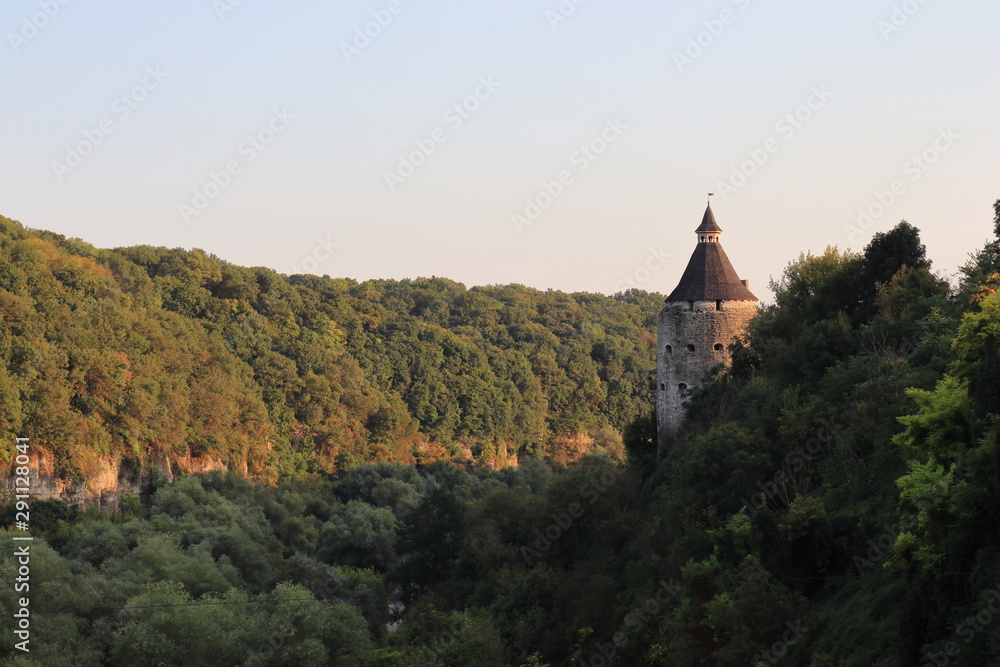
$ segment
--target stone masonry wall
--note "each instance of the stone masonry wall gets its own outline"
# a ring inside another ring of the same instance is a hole
[[[667,435],[676,432],[683,420],[684,404],[691,389],[699,385],[709,370],[718,364],[728,364],[730,360],[728,348],[734,337],[745,329],[748,322],[758,311],[758,303],[754,301],[696,301],[668,302],[659,315],[658,332],[657,377],[655,389],[660,455]]]

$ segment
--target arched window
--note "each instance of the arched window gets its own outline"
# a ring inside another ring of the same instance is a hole
[[[721,300],[717,300],[716,303],[716,307],[717,311],[722,311],[723,309],[723,301]]]
[[[660,386],[660,390],[663,391],[666,389],[665,383],[661,383]]]
[[[724,351],[724,346],[720,343],[716,343],[714,346],[714,350],[717,352],[721,352]]]
[[[672,346],[668,344],[665,348],[665,352],[669,355],[672,354]]]
[[[696,347],[692,344],[688,344],[687,346],[687,350],[690,352],[694,352],[696,351]]]
[[[681,392],[685,392],[688,388],[688,386],[684,383],[679,383],[678,388]]]

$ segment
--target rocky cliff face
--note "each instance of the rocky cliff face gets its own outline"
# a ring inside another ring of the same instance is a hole
[[[153,473],[157,470],[170,482],[177,476],[229,470],[223,462],[207,457],[178,457],[173,460],[161,454],[151,458],[149,466],[141,470],[125,462],[100,456],[82,481],[69,481],[58,478],[54,473],[54,457],[43,449],[33,447],[30,456],[30,500],[56,499],[88,506],[96,506],[107,512],[114,512],[126,496],[140,494],[150,483]],[[14,469],[13,465],[4,470],[0,485],[4,498],[10,498],[16,494]]]

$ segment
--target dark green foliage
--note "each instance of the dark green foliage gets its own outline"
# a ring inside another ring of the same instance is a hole
[[[976,300],[977,296],[985,285],[986,293],[995,292],[1000,282],[1000,199],[994,205],[994,238],[977,252],[971,254],[968,262],[960,268],[962,276],[961,282],[962,288],[961,294],[964,300]]]
[[[394,550],[397,528],[397,521],[390,510],[371,506],[361,501],[353,500],[334,510],[330,519],[321,530],[317,546],[317,560],[329,563],[341,563],[354,567],[370,567],[383,572],[394,566]]]
[[[622,437],[624,447],[627,453],[629,463],[647,471],[655,465],[657,446],[657,428],[655,411],[651,411],[646,415],[641,415],[627,425]]]
[[[995,214],[994,223],[994,232],[997,240],[1000,240],[1000,198],[994,204],[994,210]]]
[[[404,520],[401,547],[406,563],[398,570],[404,588],[411,599],[414,592],[447,579],[455,567],[465,532],[465,505],[450,489],[439,486],[431,490],[416,509]]]
[[[658,460],[652,456],[655,425],[645,391],[658,296],[632,291],[612,297],[535,291],[518,285],[469,289],[444,279],[356,282],[233,267],[200,253],[148,248],[103,251],[1,220],[0,251],[17,261],[0,264],[0,427],[12,433],[29,421],[64,478],[84,478],[116,456],[142,467],[152,453],[178,463],[216,458],[271,485],[229,473],[151,480],[151,489],[110,517],[55,501],[33,503],[36,662],[17,662],[8,641],[0,649],[2,664],[467,665],[937,665],[956,646],[955,664],[993,664],[1000,649],[995,607],[1000,597],[1000,301],[989,248],[978,255],[957,293],[932,273],[916,229],[905,223],[880,235],[859,255],[832,250],[791,263],[775,286],[775,299],[734,346],[734,364],[693,392],[685,425]],[[13,541],[0,540],[2,578],[14,578]],[[0,591],[0,612],[10,618],[16,602],[10,586]]]
[[[888,232],[878,232],[865,249],[860,264],[858,278],[859,302],[856,313],[856,321],[862,323],[870,321],[877,311],[876,299],[880,285],[887,283],[904,267],[918,271],[928,269],[930,264],[926,257],[926,249],[920,240],[918,230],[904,220]]]

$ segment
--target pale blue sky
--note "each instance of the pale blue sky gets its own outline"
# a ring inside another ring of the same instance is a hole
[[[674,286],[692,249],[707,190],[718,190],[753,152],[768,159],[733,192],[716,195],[714,206],[728,254],[759,295],[767,298],[766,282],[803,250],[820,251],[828,245],[859,248],[904,217],[921,229],[935,265],[949,274],[991,235],[991,203],[1000,196],[998,112],[1000,108],[999,4],[994,1],[845,0],[836,4],[747,0],[689,3],[630,0],[464,2],[441,0],[308,1],[218,0],[172,3],[6,0],[0,8],[0,111],[0,214],[106,247],[141,243],[202,248],[232,262],[364,279],[440,275],[472,285],[517,282],[537,287],[612,293],[632,281],[646,289],[668,291]],[[432,135],[441,143],[393,190],[384,175]],[[563,170],[567,185],[532,223],[518,230],[511,216],[525,214],[528,198],[548,204],[543,182],[556,181]],[[345,57],[343,47],[373,19],[372,11],[392,18],[368,44]],[[883,212],[853,231],[860,207],[880,209],[876,192],[890,191],[894,180],[898,190]],[[576,151],[603,133],[611,140],[593,162]],[[703,51],[679,68],[676,55],[700,38]],[[195,215],[195,189],[217,196]],[[67,151],[90,147],[101,142],[74,167]],[[464,118],[449,109],[478,92]],[[935,162],[922,168],[907,161],[924,152]],[[576,9],[564,22],[552,20],[561,5]],[[801,121],[781,121],[798,110]]]

